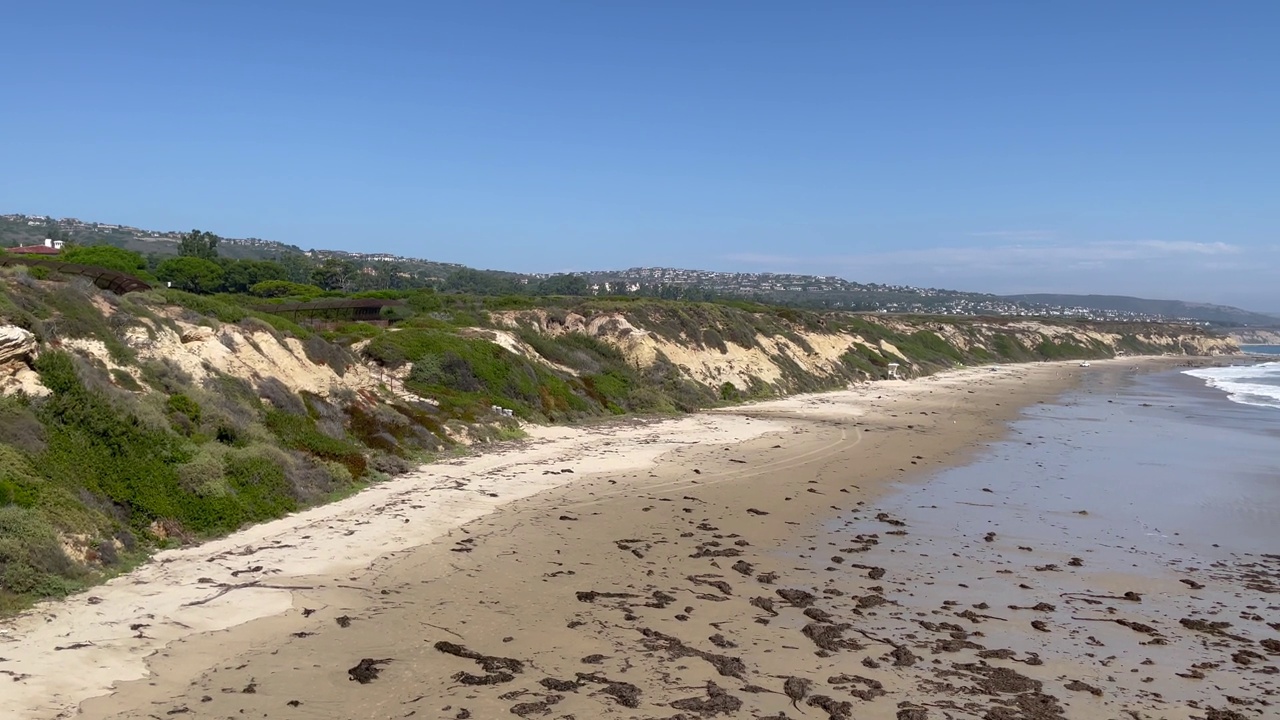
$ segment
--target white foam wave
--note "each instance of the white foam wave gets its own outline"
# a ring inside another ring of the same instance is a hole
[[[1256,365],[1198,369],[1184,371],[1185,374],[1204,380],[1207,386],[1226,392],[1230,400],[1242,404],[1266,407],[1280,408],[1280,362],[1270,362]]]

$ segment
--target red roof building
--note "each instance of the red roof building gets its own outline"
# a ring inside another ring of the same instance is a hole
[[[46,239],[44,244],[39,245],[20,246],[6,249],[8,252],[18,254],[47,255],[56,255],[60,253],[63,245],[63,241],[59,240]]]

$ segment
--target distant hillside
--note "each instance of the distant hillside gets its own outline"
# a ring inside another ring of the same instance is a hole
[[[1071,307],[1099,311],[1108,311],[1174,318],[1242,327],[1280,327],[1280,317],[1253,312],[1229,306],[1171,300],[1156,300],[1122,296],[1054,294],[1024,294],[1005,296],[1009,301],[1046,306]]]
[[[218,251],[224,259],[271,260],[288,267],[287,279],[309,283],[312,269],[322,264],[337,263],[346,270],[342,290],[374,290],[428,286],[444,292],[496,296],[619,296],[701,301],[738,300],[819,310],[982,317],[1062,318],[1133,322],[1185,321],[1229,327],[1268,327],[1280,325],[1280,318],[1223,306],[1106,296],[1044,295],[1001,296],[944,289],[856,282],[838,277],[785,273],[728,272],[661,267],[640,267],[555,274],[479,270],[456,264],[391,254],[360,238],[349,242],[368,248],[368,252],[310,249],[257,238],[222,238]],[[0,247],[42,243],[46,237],[87,245],[108,244],[143,254],[153,269],[166,257],[177,255],[180,232],[38,215],[0,214]]]
[[[180,238],[184,231],[143,229],[132,226],[84,221],[74,218],[63,218],[9,214],[0,216],[0,248],[43,243],[46,238],[59,239],[85,245],[109,245],[136,252],[155,260],[177,255]],[[411,276],[421,283],[441,282],[451,274],[466,267],[458,264],[436,262],[378,252],[351,252],[332,250],[304,250],[298,246],[257,238],[241,238],[221,237],[218,249],[220,257],[236,260],[267,260],[282,261],[292,257],[305,257],[317,262],[330,258],[351,261],[362,267],[379,267],[407,277]]]

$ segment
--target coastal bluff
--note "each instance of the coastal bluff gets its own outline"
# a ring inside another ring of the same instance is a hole
[[[74,278],[37,277],[16,268],[0,273],[0,521],[24,541],[5,555],[0,580],[0,616],[83,590],[147,558],[155,549],[197,543],[350,495],[431,463],[525,436],[532,428],[620,416],[672,415],[802,393],[836,390],[874,381],[923,377],[965,366],[1156,355],[1201,356],[1238,353],[1236,342],[1190,325],[814,312],[752,304],[546,297],[512,309],[483,298],[426,291],[405,293],[401,317],[377,323],[320,319],[302,326],[249,297],[196,295],[169,289],[115,294]]]

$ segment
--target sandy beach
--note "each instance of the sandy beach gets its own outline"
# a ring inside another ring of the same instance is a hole
[[[1076,554],[997,528],[997,486],[946,485],[931,504],[877,506],[895,490],[964,462],[1009,433],[1008,426],[1028,406],[1052,401],[1082,378],[1169,365],[1171,360],[1129,360],[1080,367],[1065,363],[967,369],[929,378],[775,401],[687,417],[583,429],[553,428],[503,451],[432,466],[340,502],[249,529],[221,541],[161,554],[149,565],[93,591],[3,624],[0,645],[3,702],[15,717],[206,718],[792,717],[873,718],[1192,718],[1222,706],[1263,718],[1273,707],[1280,631],[1273,601],[1280,564],[1272,555],[1204,570],[1189,583],[1115,553]],[[1235,625],[1178,621],[1209,610]],[[1087,511],[1053,514],[1050,523],[1089,517]]]

